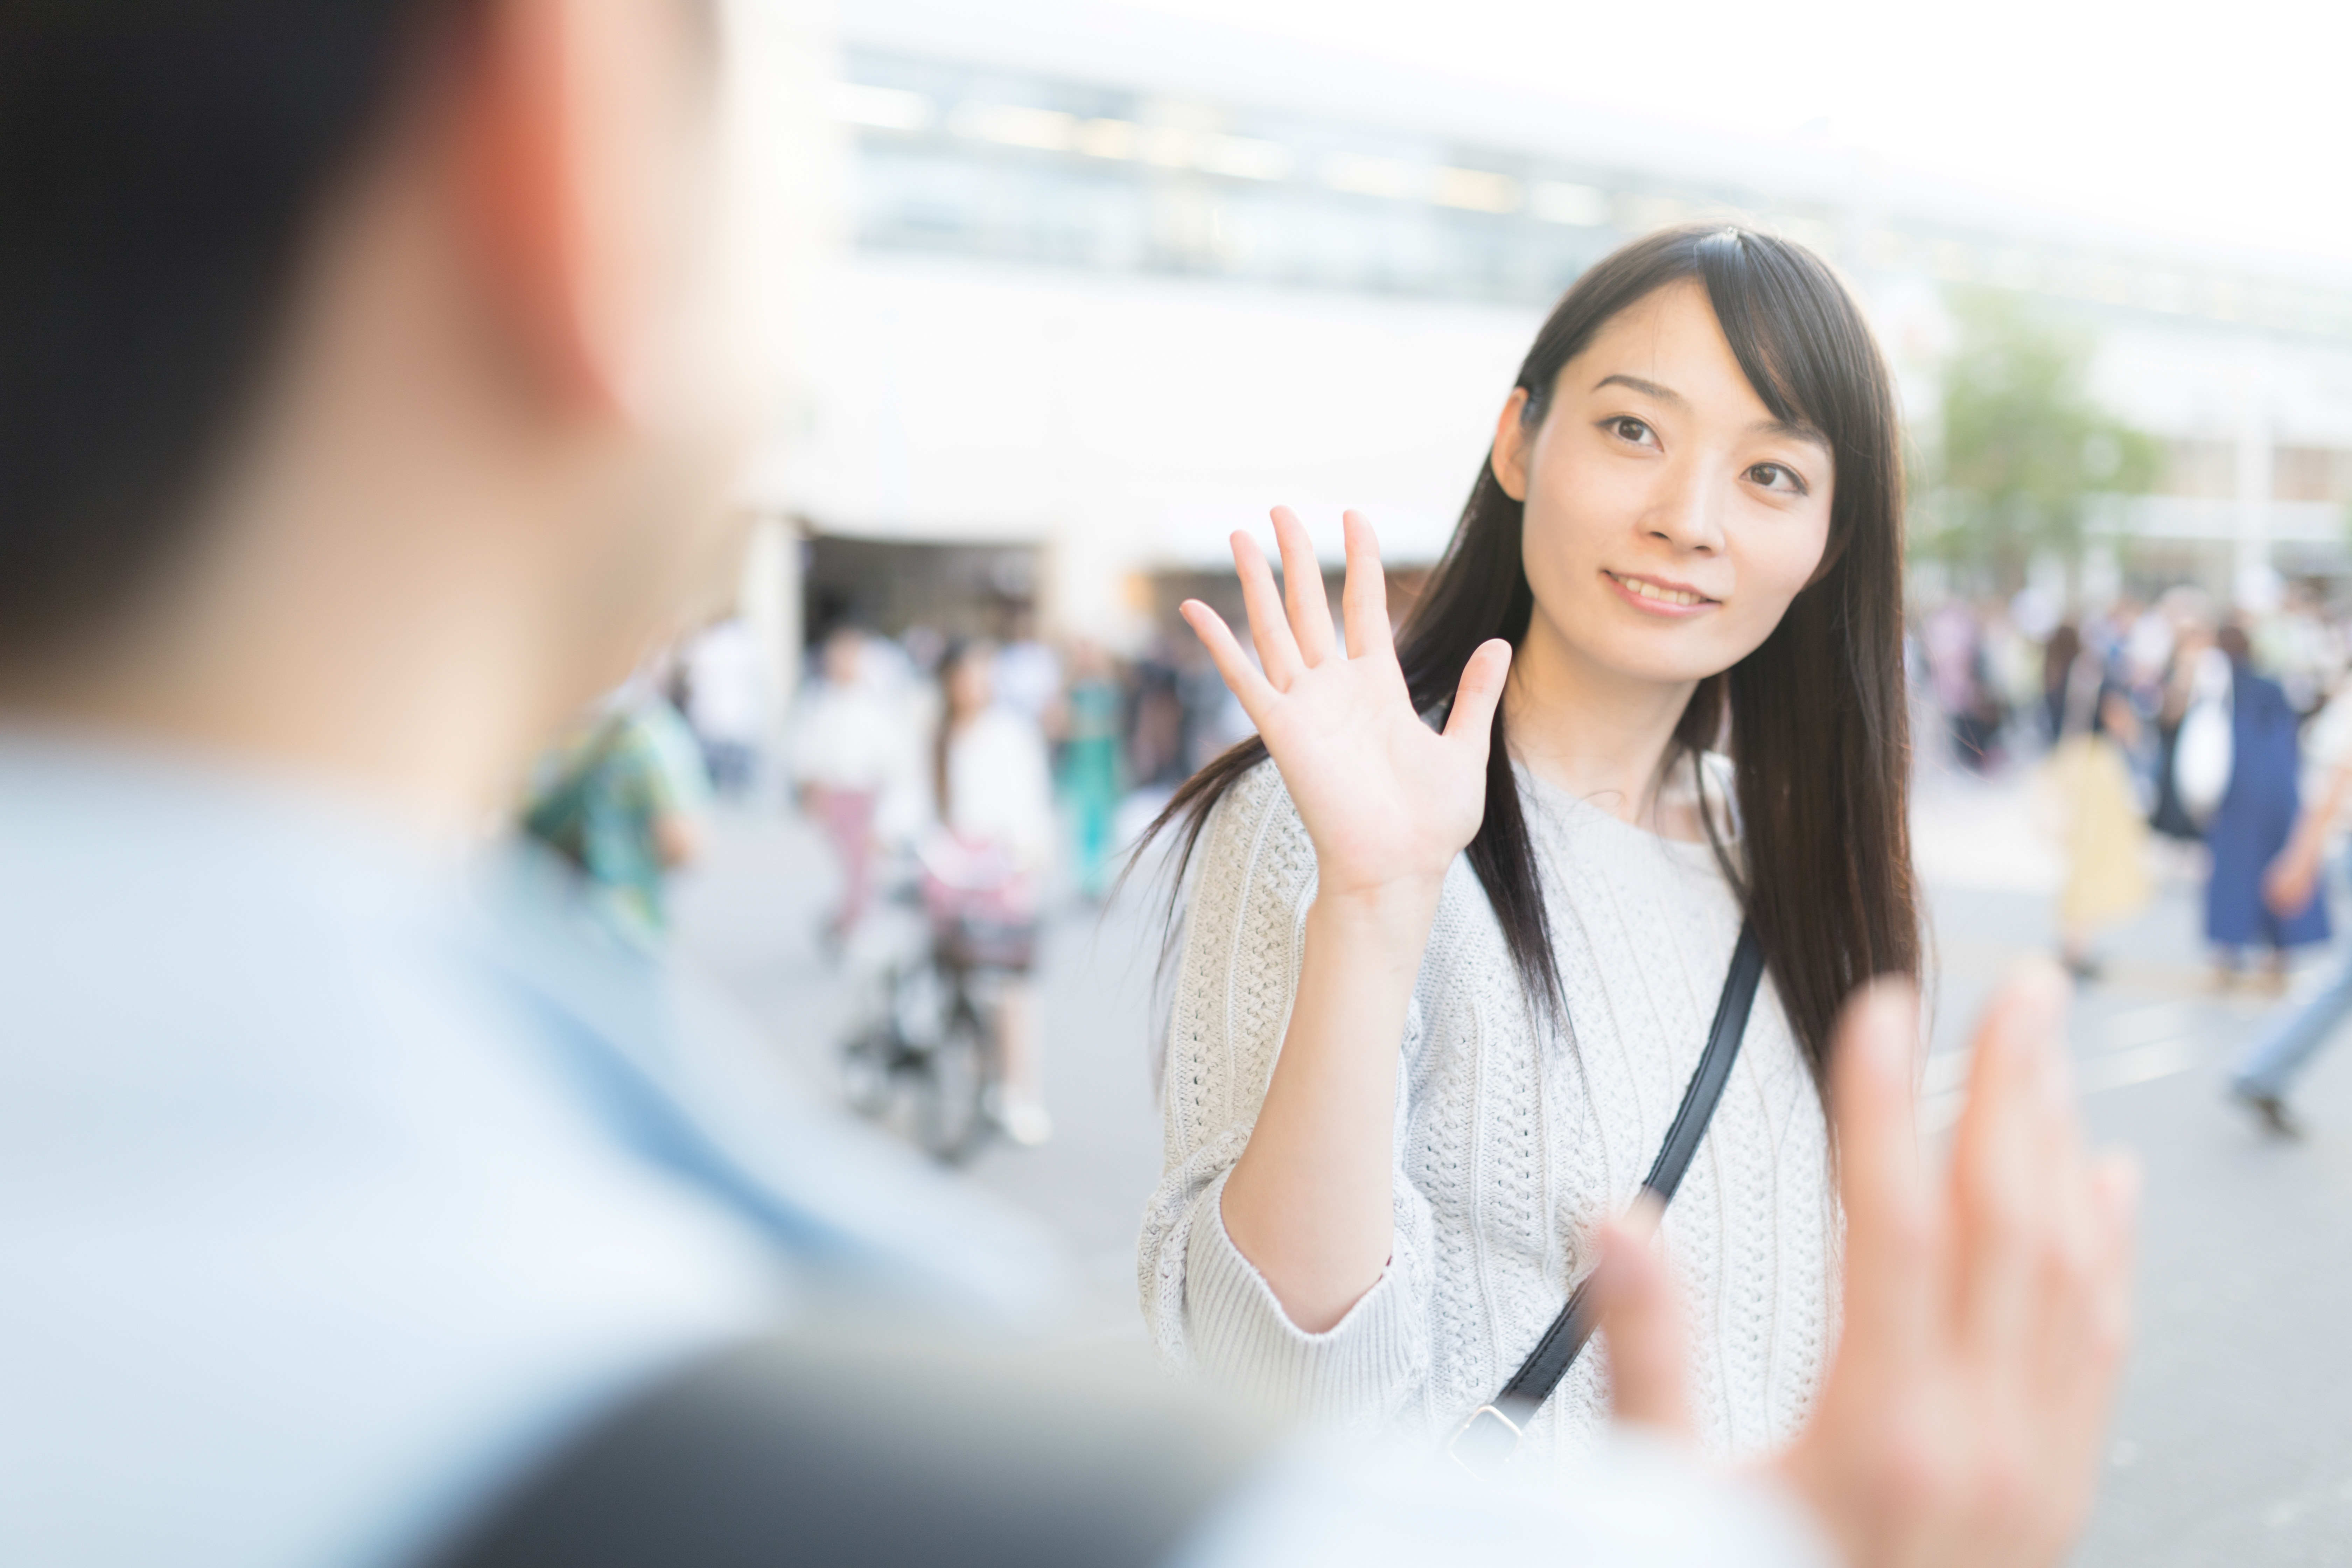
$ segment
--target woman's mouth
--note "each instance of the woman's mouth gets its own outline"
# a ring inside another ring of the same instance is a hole
[[[1611,572],[1604,569],[1602,574],[1622,596],[1646,610],[1656,612],[1692,612],[1719,603],[1690,589],[1660,583],[1651,579]]]

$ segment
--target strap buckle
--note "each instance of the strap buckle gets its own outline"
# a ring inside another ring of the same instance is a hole
[[[1448,1457],[1468,1472],[1485,1479],[1498,1474],[1511,1458],[1523,1434],[1522,1428],[1491,1403],[1475,1409],[1447,1443]]]

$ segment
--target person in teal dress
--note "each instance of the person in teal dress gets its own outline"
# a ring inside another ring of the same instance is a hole
[[[1121,743],[1123,696],[1108,657],[1098,646],[1081,642],[1071,650],[1069,683],[1065,699],[1066,726],[1062,764],[1062,791],[1071,815],[1076,853],[1074,859],[1078,888],[1088,898],[1101,899],[1108,890],[1115,860],[1113,837],[1116,809],[1121,794]]]

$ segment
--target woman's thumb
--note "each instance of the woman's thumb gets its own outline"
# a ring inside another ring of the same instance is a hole
[[[1474,737],[1482,747],[1491,734],[1494,714],[1506,684],[1512,656],[1511,644],[1497,637],[1485,642],[1473,653],[1463,672],[1444,733],[1449,740]]]

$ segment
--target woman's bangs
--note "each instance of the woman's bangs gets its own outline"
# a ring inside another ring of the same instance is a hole
[[[1852,398],[1843,395],[1832,344],[1852,339],[1853,330],[1838,319],[1848,314],[1843,291],[1832,278],[1783,242],[1747,231],[1727,229],[1701,237],[1697,246],[1698,268],[1718,322],[1748,383],[1776,420],[1818,431],[1837,449],[1845,449],[1849,430],[1841,427]]]

